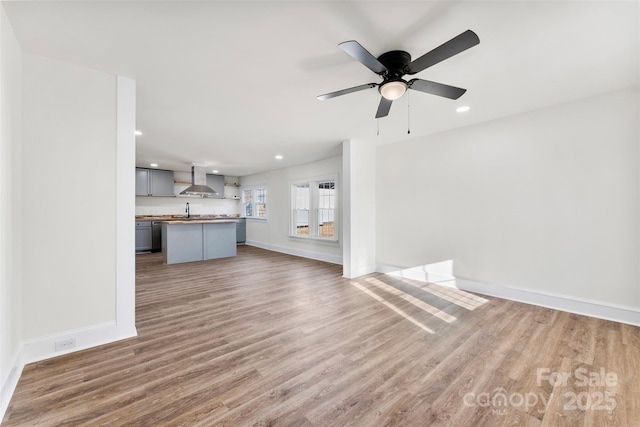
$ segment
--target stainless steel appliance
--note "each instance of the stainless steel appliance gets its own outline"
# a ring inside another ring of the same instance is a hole
[[[160,221],[152,221],[151,225],[152,231],[152,243],[151,252],[161,252],[162,248],[162,225]]]

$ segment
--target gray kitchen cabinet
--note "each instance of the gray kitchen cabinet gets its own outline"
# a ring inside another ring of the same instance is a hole
[[[175,196],[174,189],[174,175],[173,171],[167,170],[148,169],[142,168],[136,168],[136,196]]]
[[[149,169],[140,168],[136,168],[135,184],[136,192],[136,196],[149,196]]]
[[[136,221],[135,232],[135,251],[139,252],[152,251],[152,226],[151,221]]]
[[[239,218],[236,223],[236,243],[238,244],[242,244],[246,243],[246,218]]]
[[[203,224],[203,259],[205,260],[236,256],[237,252],[236,245],[236,227],[234,223],[220,222],[222,223],[213,223]]]
[[[224,179],[225,179],[223,175],[219,175],[207,174],[206,176],[207,182],[207,186],[211,188],[219,194],[210,196],[208,198],[224,198],[224,184],[225,186]]]
[[[150,187],[152,196],[175,196],[174,187],[174,175],[173,171],[165,170],[153,170],[152,168],[151,172]]]
[[[203,229],[202,224],[198,223],[186,224],[172,224],[162,223],[162,249],[164,261],[167,264],[197,261],[203,260]]]
[[[168,264],[207,260],[235,256],[237,252],[236,243],[236,223],[232,220],[223,221],[193,222],[170,221],[162,223],[162,250],[164,262]]]

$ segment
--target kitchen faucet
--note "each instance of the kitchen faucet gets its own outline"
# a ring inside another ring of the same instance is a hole
[[[186,207],[185,211],[187,215],[186,216],[188,219],[190,216],[190,211],[189,202],[186,202]]]

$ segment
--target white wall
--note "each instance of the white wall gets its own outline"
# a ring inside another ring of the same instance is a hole
[[[379,147],[377,155],[377,254],[378,264],[407,267],[452,260],[454,276],[494,285],[521,288],[583,300],[635,308],[640,307],[639,264],[640,220],[638,92],[635,88],[414,140]]]
[[[27,341],[74,330],[115,323],[116,313],[116,76],[29,54],[23,54],[23,166],[21,184],[23,195],[23,338]]]
[[[21,95],[21,51],[5,12],[4,7],[0,5],[0,420],[4,413],[20,373],[18,358],[21,347],[21,285],[20,266],[21,262],[20,243],[21,213],[20,183]]]
[[[344,246],[343,275],[349,279],[376,272],[376,146],[369,141],[363,141],[351,140],[343,142],[343,226]]]
[[[337,191],[341,194],[342,155],[327,159],[302,165],[249,176],[241,177],[240,182],[241,186],[267,184],[267,221],[257,220],[247,220],[247,243],[273,250],[336,263],[342,263],[342,236],[340,224],[338,226],[339,243],[320,242],[311,240],[307,241],[289,237],[290,203],[290,185],[300,180],[337,175]],[[338,200],[342,200],[339,194]],[[341,211],[341,205],[337,209]]]

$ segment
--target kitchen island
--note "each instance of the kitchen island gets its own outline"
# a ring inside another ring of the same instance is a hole
[[[236,247],[236,220],[231,219],[225,220],[170,220],[162,222],[162,250],[164,263],[171,264],[207,260],[235,256],[237,252]]]

